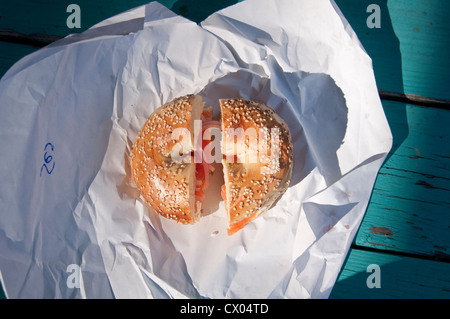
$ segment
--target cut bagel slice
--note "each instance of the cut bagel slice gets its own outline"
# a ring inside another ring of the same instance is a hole
[[[272,205],[288,188],[292,172],[293,153],[290,132],[285,122],[268,106],[264,104],[240,98],[241,99],[220,99],[220,103],[222,123],[222,143],[224,184],[222,189],[228,221],[228,234],[232,235],[241,229],[247,224],[268,210]]]
[[[151,114],[142,128],[133,145],[130,156],[132,178],[145,201],[160,215],[184,224],[192,224],[199,221],[201,213],[204,190],[206,189],[209,172],[202,163],[196,163],[194,159],[197,144],[194,140],[195,124],[196,120],[200,120],[207,113],[203,113],[204,103],[199,95],[187,95],[175,99],[160,107]]]

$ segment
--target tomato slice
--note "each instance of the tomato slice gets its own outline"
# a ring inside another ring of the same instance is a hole
[[[202,163],[196,163],[196,179],[198,180],[202,180],[202,182],[205,178],[204,170],[203,167]]]
[[[221,187],[221,196],[223,199],[226,204],[226,187],[224,183]]]
[[[196,163],[196,182],[201,181],[201,183],[200,185],[196,185],[195,192],[195,194],[197,198],[201,198],[204,196],[205,176],[203,165],[200,163]]]
[[[206,119],[211,119],[212,117],[212,112],[209,110],[204,110],[203,109],[202,114]]]

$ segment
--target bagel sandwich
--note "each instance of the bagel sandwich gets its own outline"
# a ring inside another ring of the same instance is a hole
[[[228,227],[228,234],[232,235],[248,223],[268,210],[273,204],[288,188],[292,172],[293,153],[290,133],[286,124],[270,107],[264,104],[240,98],[219,100],[221,113],[219,121],[213,120],[212,107],[206,107],[199,95],[187,95],[174,99],[155,110],[146,121],[133,144],[130,154],[131,176],[144,200],[160,215],[184,224],[194,224],[200,220],[205,191],[209,185],[209,177],[214,171],[212,160],[222,162],[224,181],[221,191],[227,213]],[[213,140],[206,136],[211,130],[219,131],[220,137]],[[211,156],[211,144],[216,143],[215,156]]]

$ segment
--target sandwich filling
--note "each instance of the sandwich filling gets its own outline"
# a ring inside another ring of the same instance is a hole
[[[214,168],[211,161],[211,157],[210,146],[211,140],[209,140],[202,138],[205,134],[205,131],[210,128],[216,128],[220,130],[220,122],[212,119],[212,108],[203,110],[201,117],[202,123],[202,134],[199,136],[196,149],[201,151],[201,156],[195,157],[193,153],[194,158],[201,158],[201,162],[196,164],[196,168],[195,175],[196,179],[195,190],[195,197],[197,205],[203,203],[205,196],[205,192],[208,186],[209,186],[210,174],[214,172]]]

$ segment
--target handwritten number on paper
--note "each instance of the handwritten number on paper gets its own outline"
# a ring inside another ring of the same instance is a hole
[[[55,165],[54,157],[51,155],[54,150],[54,145],[50,142],[45,145],[44,150],[44,157],[43,155],[44,162],[41,167],[40,174],[41,177],[44,169],[45,167],[45,171],[50,175],[53,172]]]

